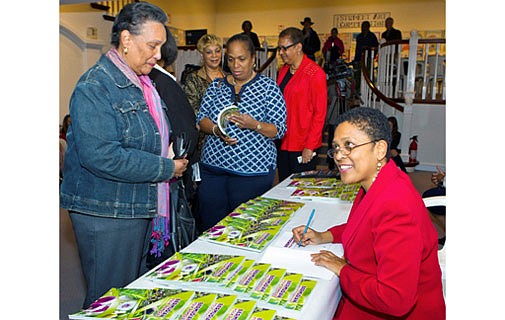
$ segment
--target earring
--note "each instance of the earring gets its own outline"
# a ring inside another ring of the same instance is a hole
[[[380,161],[378,161],[377,164],[377,172],[379,172],[381,168],[382,165]]]
[[[123,51],[126,56],[128,52],[128,48],[126,46]]]

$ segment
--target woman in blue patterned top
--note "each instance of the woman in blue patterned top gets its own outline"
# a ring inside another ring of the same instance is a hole
[[[202,100],[197,119],[201,131],[207,134],[202,151],[202,166],[201,171],[202,181],[198,189],[199,211],[202,221],[202,231],[212,227],[240,204],[250,199],[261,195],[272,187],[276,168],[276,149],[273,140],[282,138],[286,130],[286,106],[281,92],[275,81],[254,71],[255,51],[253,43],[247,35],[236,34],[227,41],[227,62],[232,74],[224,78],[215,79],[208,88]],[[227,135],[223,134],[216,123],[220,110],[235,104],[239,109],[239,113],[229,116],[230,123],[227,128]]]

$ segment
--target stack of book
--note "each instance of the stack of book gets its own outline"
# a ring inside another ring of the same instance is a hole
[[[199,239],[229,246],[250,250],[256,252],[261,252],[277,235],[281,229],[289,220],[294,213],[304,205],[304,203],[258,197],[245,202],[236,208],[222,220],[202,234]]]

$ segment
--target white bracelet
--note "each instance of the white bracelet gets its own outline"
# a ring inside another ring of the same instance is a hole
[[[218,136],[215,132],[215,127],[216,129],[217,125],[214,125],[212,129],[212,133],[216,136]]]

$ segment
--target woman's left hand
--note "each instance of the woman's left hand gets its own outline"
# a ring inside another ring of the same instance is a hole
[[[339,276],[341,271],[344,266],[348,264],[346,260],[341,257],[337,256],[330,251],[324,250],[320,250],[320,253],[311,254],[312,259],[311,260],[316,265],[325,267]]]
[[[248,114],[233,114],[228,117],[230,122],[232,122],[236,125],[241,129],[246,129],[255,130],[258,124],[258,121]]]

